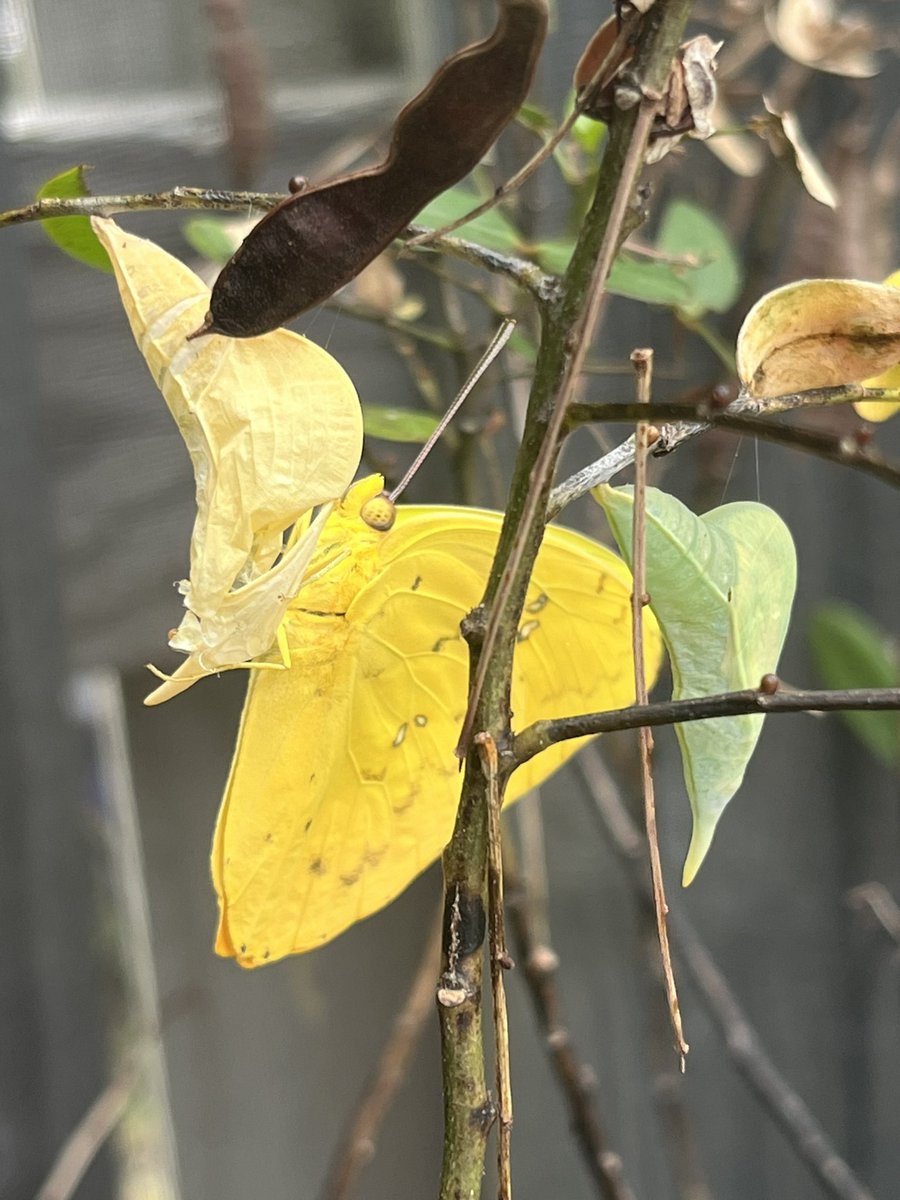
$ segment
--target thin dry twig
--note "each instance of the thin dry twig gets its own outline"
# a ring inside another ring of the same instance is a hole
[[[140,1075],[139,1056],[135,1055],[126,1062],[120,1071],[99,1094],[64,1143],[51,1169],[36,1195],[35,1200],[67,1200],[74,1195],[86,1172],[122,1118]]]
[[[154,193],[124,194],[67,198],[46,198],[25,206],[0,212],[0,228],[58,217],[91,216],[107,216],[123,212],[192,210],[238,212],[248,216],[255,210],[263,214],[287,198],[287,194],[179,187]],[[548,302],[558,290],[558,277],[546,273],[536,264],[512,255],[505,254],[457,237],[438,237],[434,235],[428,249],[442,252],[508,278],[527,291],[541,304]],[[434,232],[413,224],[400,236],[400,240],[411,240],[421,234]]]
[[[745,434],[778,444],[866,474],[894,488],[900,488],[900,464],[885,457],[871,444],[871,433],[865,426],[846,434],[836,434],[804,427],[746,417],[728,415],[711,423],[735,433]]]
[[[792,1148],[833,1200],[875,1200],[838,1153],[800,1095],[788,1084],[767,1053],[707,948],[682,913],[674,912],[669,915],[674,947],[711,1017],[718,1026],[735,1069],[760,1100],[766,1112],[782,1130]],[[599,785],[594,766],[600,755],[595,747],[587,747],[576,760],[593,801],[593,807],[612,845],[628,868],[632,882],[644,902],[652,908],[652,885],[646,873],[644,841],[613,787]]]
[[[689,1048],[684,1036],[677,990],[671,958],[666,921],[668,911],[659,846],[652,765],[653,738],[649,726],[641,726],[639,730],[641,778],[646,830],[649,849],[657,932],[670,1016],[683,1071]],[[646,421],[638,420],[635,436],[635,477],[632,534],[632,564],[633,582],[631,599],[632,635],[636,704],[646,706],[648,699],[644,662],[643,611],[650,599],[646,591],[646,470],[651,438],[651,428]],[[648,404],[651,398],[653,349],[638,349],[631,356],[636,378],[636,397],[640,408]]]
[[[76,216],[107,216],[111,214],[130,211],[179,210],[236,211],[246,214],[255,209],[264,212],[274,207],[287,197],[281,193],[266,193],[183,187],[153,193],[125,194],[68,198],[46,198],[23,207],[0,212],[0,228],[50,218]]]
[[[346,1132],[334,1152],[330,1169],[321,1193],[321,1200],[346,1200],[362,1170],[374,1156],[379,1130],[399,1088],[404,1081],[411,1056],[433,1007],[434,999],[434,981],[437,975],[443,907],[442,903],[425,937],[422,954],[402,1009],[397,1014],[375,1070],[368,1083]]]
[[[510,1141],[513,1117],[510,1065],[508,1017],[503,972],[514,965],[507,952],[505,936],[503,897],[503,870],[500,813],[501,804],[498,780],[498,756],[496,744],[489,734],[481,733],[476,736],[488,785],[488,910],[489,954],[492,997],[498,1103],[498,1200],[512,1200]]]
[[[211,25],[213,58],[224,98],[229,129],[228,148],[234,182],[240,187],[247,187],[258,174],[271,147],[272,133],[272,117],[267,95],[266,70],[258,39],[248,21],[243,0],[205,0],[205,9]]]
[[[879,882],[870,882],[854,888],[848,893],[847,900],[851,907],[857,910],[867,908],[872,914],[885,934],[900,948],[900,907],[885,885]]]

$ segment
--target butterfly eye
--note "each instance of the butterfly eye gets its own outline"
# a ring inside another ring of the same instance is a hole
[[[395,521],[396,515],[396,507],[386,493],[382,493],[363,503],[360,511],[360,515],[363,521],[371,528],[378,531],[387,531],[391,529]]]

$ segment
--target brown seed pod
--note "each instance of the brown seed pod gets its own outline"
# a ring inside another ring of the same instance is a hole
[[[500,0],[498,25],[487,39],[460,50],[444,62],[424,90],[406,105],[396,119],[389,154],[380,165],[293,193],[258,223],[222,271],[213,287],[209,314],[198,333],[217,333],[232,337],[251,337],[266,333],[329,298],[374,259],[429,201],[470,172],[516,113],[527,95],[547,28],[547,0]]]

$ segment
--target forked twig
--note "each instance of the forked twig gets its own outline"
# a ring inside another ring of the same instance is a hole
[[[135,1054],[127,1061],[119,1072],[98,1095],[64,1143],[51,1169],[36,1195],[35,1200],[67,1200],[74,1195],[87,1170],[122,1118],[140,1075],[139,1055]]]
[[[900,468],[864,446],[851,447],[844,438],[835,445],[828,443],[828,436],[765,422],[762,418],[806,407],[820,407],[862,400],[890,400],[892,394],[884,389],[868,389],[859,383],[836,387],[812,389],[763,400],[741,394],[724,408],[716,409],[709,401],[693,407],[675,403],[652,404],[649,410],[653,420],[665,419],[673,423],[661,426],[653,450],[654,457],[669,454],[685,442],[716,425],[782,442],[873,474],[894,486],[900,486]],[[633,435],[594,462],[577,472],[553,489],[548,502],[548,520],[558,515],[564,507],[633,464],[635,443]],[[634,404],[591,404],[582,402],[571,407],[569,418],[572,423],[634,420],[637,414]]]

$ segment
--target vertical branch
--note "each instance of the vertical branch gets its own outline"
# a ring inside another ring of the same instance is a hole
[[[458,1200],[479,1197],[488,1134],[497,1112],[487,1090],[482,1037],[482,965],[487,901],[486,890],[487,806],[481,803],[477,784],[465,779],[457,822],[465,836],[455,836],[442,856],[445,882],[442,945],[442,968],[436,996],[441,1034],[444,1113],[444,1136],[440,1200]]]
[[[635,52],[631,106],[616,112],[612,120],[594,200],[584,222],[558,297],[545,303],[543,332],[533,387],[498,548],[482,605],[462,625],[469,644],[472,686],[458,750],[465,764],[462,792],[452,838],[444,853],[445,919],[438,997],[444,1081],[445,1138],[440,1200],[469,1200],[479,1195],[487,1134],[495,1112],[485,1086],[481,1016],[482,957],[487,906],[488,796],[474,733],[489,732],[502,756],[510,740],[510,694],[516,634],[529,580],[542,537],[552,479],[566,427],[566,414],[594,328],[609,270],[627,229],[626,220],[640,174],[651,128],[693,0],[658,0],[643,17]],[[501,801],[510,765],[501,758],[497,790]]]
[[[654,738],[648,726],[639,729],[642,790],[644,800],[645,820],[649,847],[656,921],[670,1015],[683,1070],[685,1057],[689,1048],[684,1037],[668,938],[666,918],[668,912],[659,849],[654,788],[651,763]],[[635,475],[632,554],[633,584],[631,601],[636,703],[645,706],[648,701],[644,664],[643,612],[650,599],[646,592],[645,556],[646,508],[646,467],[651,438],[651,428],[647,422],[639,421],[636,426],[635,443]],[[649,404],[651,396],[653,349],[639,349],[630,355],[636,372],[636,398],[639,404]]]
[[[509,1053],[509,1031],[503,971],[513,965],[506,948],[503,903],[503,876],[497,748],[489,734],[480,734],[475,736],[480,748],[489,790],[488,905],[489,953],[494,1028],[498,1105],[498,1148],[499,1200],[512,1200],[510,1138],[513,1116]]]

